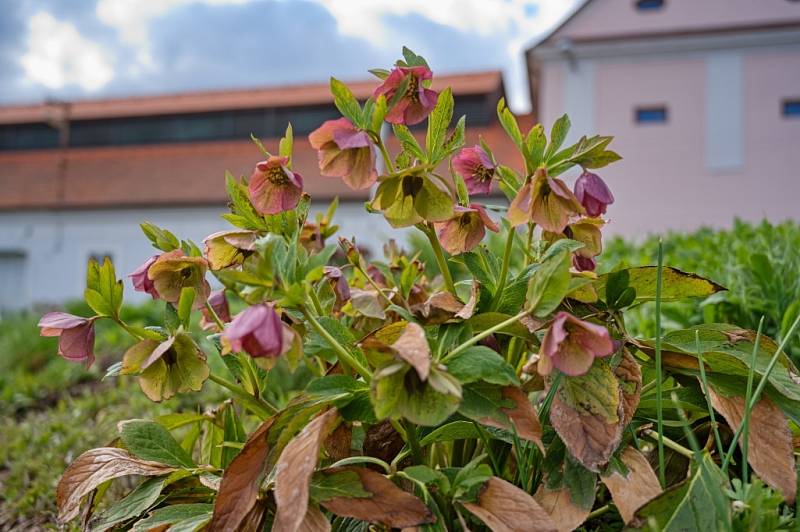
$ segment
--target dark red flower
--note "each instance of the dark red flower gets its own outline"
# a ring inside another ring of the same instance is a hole
[[[132,273],[129,276],[136,291],[144,292],[150,294],[153,299],[158,299],[159,295],[152,280],[148,276],[148,271],[151,265],[158,259],[159,255],[154,255],[148,259]]]
[[[258,212],[264,215],[272,215],[296,208],[303,191],[303,181],[301,175],[292,171],[287,167],[288,157],[282,156],[271,156],[265,161],[259,162],[250,178],[249,187],[250,200]]]
[[[605,213],[608,205],[614,203],[614,197],[607,185],[598,175],[585,171],[577,179],[574,188],[574,193],[578,200],[583,206],[589,216],[595,217]]]
[[[434,108],[438,99],[438,93],[425,87],[425,81],[432,79],[432,72],[427,66],[416,66],[414,67],[395,67],[384,81],[374,92],[375,97],[384,95],[388,103],[393,100],[398,89],[407,81],[405,92],[390,109],[385,118],[387,122],[397,124],[414,125],[424,120]]]
[[[40,335],[48,337],[59,337],[58,354],[68,361],[75,362],[84,362],[88,368],[95,359],[93,353],[95,335],[94,328],[94,319],[85,318],[61,312],[52,312],[44,315],[37,324],[41,328]]]
[[[289,345],[291,339],[287,339],[283,324],[279,316],[271,306],[264,303],[251,306],[236,316],[223,333],[223,339],[228,342],[232,351],[243,351],[255,358],[262,357],[274,358],[280,356]]]

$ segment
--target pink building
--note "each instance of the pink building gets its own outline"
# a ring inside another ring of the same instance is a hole
[[[600,172],[611,185],[618,203],[610,209],[611,231],[635,237],[671,229],[693,229],[701,225],[728,226],[735,215],[751,221],[765,217],[774,221],[800,217],[800,4],[796,0],[588,0],[538,45],[526,51],[535,117],[547,126],[566,111],[573,122],[572,141],[582,132],[615,135],[613,146],[625,159]]]

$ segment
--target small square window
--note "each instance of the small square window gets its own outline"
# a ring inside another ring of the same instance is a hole
[[[637,10],[643,11],[656,10],[661,9],[664,5],[664,0],[636,0],[635,5]]]
[[[800,118],[800,99],[792,99],[790,100],[784,100],[782,106],[782,116],[789,118]]]
[[[635,122],[641,124],[651,124],[666,123],[667,119],[667,109],[663,106],[654,106],[650,107],[639,107],[635,109]]]

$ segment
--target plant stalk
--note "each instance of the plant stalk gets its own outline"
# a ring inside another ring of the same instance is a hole
[[[430,222],[424,227],[423,231],[430,242],[438,265],[444,279],[446,289],[455,296],[457,296],[452,276],[450,271],[442,248],[432,224]]]
[[[303,308],[302,311],[307,320],[311,325],[331,346],[336,352],[342,362],[355,369],[358,374],[362,376],[368,384],[371,380],[372,376],[370,370],[359,361],[328,332],[311,314],[307,309]]]
[[[459,345],[441,359],[441,362],[444,363],[467,348],[473,346],[483,339],[500,330],[518,321],[523,317],[529,314],[529,310],[524,310],[519,313],[481,332]]]
[[[663,243],[659,238],[655,308],[656,334],[655,343],[656,399],[657,418],[658,448],[659,480],[663,490],[666,486],[664,446],[663,425],[663,400],[662,396],[663,388],[661,341],[662,330],[661,329],[661,301],[662,285],[663,263]]]
[[[490,308],[493,311],[497,309],[503,297],[503,293],[506,285],[509,271],[511,255],[515,236],[515,232],[513,226],[509,225],[508,234],[506,241],[502,262],[502,265],[497,287]]]
[[[214,374],[210,374],[208,379],[227,389],[241,401],[241,403],[263,419],[266,419],[275,414],[279,410],[261,398],[256,398],[238,385]]]
[[[755,342],[752,353],[750,367],[748,373],[748,378],[745,401],[745,405],[749,405],[751,401],[753,392],[753,384],[757,355],[760,348],[760,343],[765,317],[762,316],[759,323]],[[749,440],[749,424],[751,409],[746,407],[742,423],[742,480],[747,483],[749,474],[748,468]]]

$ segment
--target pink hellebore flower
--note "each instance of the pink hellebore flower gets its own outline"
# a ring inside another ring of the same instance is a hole
[[[452,162],[454,170],[464,179],[467,189],[470,194],[490,194],[492,186],[492,181],[495,171],[495,165],[487,153],[479,146],[463,148],[453,159]]]
[[[614,203],[614,197],[607,185],[598,175],[585,171],[577,179],[574,188],[575,196],[585,209],[588,215],[595,217],[605,213],[608,205]]]
[[[424,120],[436,105],[438,98],[438,93],[425,87],[423,82],[432,79],[432,72],[427,66],[416,66],[414,67],[395,67],[384,81],[374,92],[375,97],[384,95],[388,103],[392,101],[404,80],[408,79],[408,83],[404,93],[386,115],[385,120],[390,123],[397,124],[414,125]]]
[[[93,353],[95,335],[94,328],[94,320],[60,312],[52,312],[44,315],[37,324],[41,328],[40,335],[47,337],[59,337],[59,343],[58,354],[68,361],[75,362],[85,362],[88,368],[95,360]]]
[[[615,352],[615,346],[607,329],[600,325],[581,320],[567,312],[562,311],[557,313],[541,344],[540,355],[538,363],[538,372],[543,375],[549,375],[555,367],[567,376],[579,376],[588,372],[596,357],[605,357]]]
[[[229,304],[225,295],[225,288],[212,291],[207,301],[215,313],[222,323],[227,323],[231,321]],[[202,316],[200,322],[201,327],[205,330],[210,330],[218,328],[216,322],[207,308],[203,307],[201,310]]]
[[[472,250],[483,240],[486,228],[494,232],[498,232],[499,228],[491,219],[481,205],[471,203],[469,207],[454,206],[454,217],[444,222],[436,224],[439,239],[445,250],[454,255]]]
[[[346,302],[351,299],[351,291],[347,279],[343,273],[339,268],[331,266],[325,266],[323,269],[323,274],[330,284],[336,298],[334,309],[337,310]]]
[[[301,175],[292,171],[287,167],[288,157],[282,156],[271,156],[265,161],[258,162],[250,179],[249,186],[250,200],[258,212],[264,215],[272,215],[294,209],[298,203],[303,191],[303,181]]]
[[[291,341],[291,332],[286,331],[283,323],[278,315],[272,307],[263,303],[249,307],[234,318],[231,324],[223,333],[223,338],[228,342],[233,351],[243,351],[255,358],[263,357],[274,358],[278,357],[290,347]]]
[[[536,223],[545,231],[556,233],[562,233],[573,215],[584,214],[584,209],[576,197],[563,181],[557,178],[550,177],[544,169],[538,169],[530,180],[525,183],[509,206],[507,217],[511,224],[515,226],[532,221]]]
[[[347,118],[342,118],[335,120],[328,120],[309,135],[309,141],[312,147],[318,151],[319,166],[321,175],[329,177],[341,177],[350,188],[355,190],[368,188],[377,181],[375,148],[368,134],[355,128]]]
[[[150,267],[159,257],[159,255],[154,255],[148,259],[132,273],[129,276],[136,291],[144,292],[150,295],[154,299],[158,299],[159,295],[152,280],[148,276],[148,271]]]

